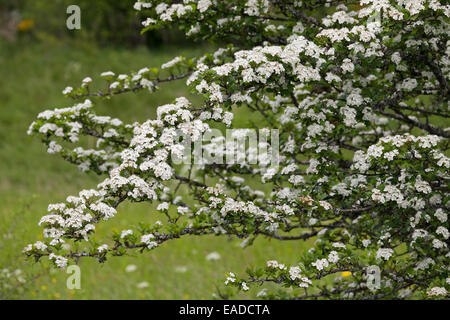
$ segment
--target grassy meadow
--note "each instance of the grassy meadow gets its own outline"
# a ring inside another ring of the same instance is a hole
[[[172,48],[154,49],[140,48],[136,49],[96,48],[56,43],[50,44],[30,44],[23,42],[12,44],[0,43],[0,281],[6,281],[0,287],[0,298],[17,299],[212,299],[217,292],[216,285],[221,289],[225,274],[229,271],[243,273],[248,266],[262,264],[275,257],[284,263],[295,263],[299,252],[305,248],[303,243],[295,242],[281,242],[258,239],[253,246],[243,249],[239,246],[241,240],[225,237],[188,237],[166,243],[159,248],[149,253],[109,259],[105,264],[89,259],[81,260],[81,290],[69,290],[66,286],[67,273],[51,268],[46,260],[38,263],[25,260],[21,250],[27,244],[42,238],[42,229],[37,224],[49,204],[63,201],[69,195],[76,194],[82,189],[95,187],[103,178],[79,172],[76,167],[65,162],[56,156],[47,154],[45,148],[38,139],[27,136],[26,130],[38,113],[50,108],[70,106],[74,102],[65,98],[60,92],[67,86],[77,86],[85,76],[90,76],[95,80],[101,72],[110,70],[118,74],[137,70],[146,66],[157,66],[178,55],[193,56],[204,50],[200,48],[182,49]],[[155,115],[156,107],[182,95],[189,96],[183,82],[161,86],[161,90],[151,95],[145,92],[121,95],[109,100],[95,100],[97,114],[114,116],[126,121],[143,121]],[[113,231],[132,227],[136,222],[156,220],[154,207],[149,204],[136,204],[126,203],[121,205],[115,218],[98,226],[96,235],[97,239],[109,237]],[[1,278],[1,270],[6,268],[11,272],[19,268],[25,280],[23,284]],[[207,255],[212,252],[220,253],[220,260],[206,260]],[[235,120],[244,123],[251,117],[246,113]]]

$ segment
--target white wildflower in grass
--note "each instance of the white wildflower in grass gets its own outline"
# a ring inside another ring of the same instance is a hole
[[[189,269],[185,266],[178,266],[174,268],[174,271],[178,273],[186,273],[188,270]]]
[[[265,288],[263,289],[257,293],[256,297],[263,297],[267,296],[267,289]]]
[[[125,269],[126,272],[129,273],[133,272],[137,270],[137,266],[133,264],[129,264],[131,265],[127,265]]]
[[[150,286],[148,282],[144,281],[142,282],[141,282],[136,285],[138,289],[139,287],[139,289],[148,288]]]
[[[219,260],[221,259],[221,255],[217,252],[212,252],[210,253],[206,256],[206,260],[211,261]]]

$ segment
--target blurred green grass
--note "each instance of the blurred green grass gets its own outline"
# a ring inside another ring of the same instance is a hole
[[[158,66],[177,55],[192,56],[199,54],[204,48],[181,49],[177,48],[152,49],[140,48],[132,50],[116,48],[96,48],[54,44],[50,45],[21,43],[13,45],[0,43],[0,232],[0,268],[21,269],[31,279],[20,292],[5,296],[12,299],[210,299],[216,291],[216,285],[221,286],[225,273],[231,271],[241,273],[249,266],[262,265],[268,260],[276,258],[281,262],[294,264],[305,244],[297,242],[281,242],[258,239],[252,247],[243,249],[239,246],[240,240],[223,237],[190,237],[168,242],[150,253],[110,259],[103,264],[87,259],[81,261],[81,290],[70,290],[66,288],[67,275],[64,271],[51,269],[46,261],[35,263],[24,260],[21,250],[27,244],[41,238],[42,229],[36,225],[41,217],[45,213],[48,204],[63,201],[68,195],[77,194],[79,190],[94,187],[102,177],[78,172],[77,168],[46,152],[45,148],[39,141],[26,135],[27,129],[38,113],[49,108],[69,106],[74,102],[62,97],[61,91],[67,86],[77,86],[84,77],[89,76],[95,79],[101,72],[110,70],[118,74],[137,70],[146,66]],[[191,97],[186,90],[184,82],[164,86],[155,94],[144,93],[121,95],[110,100],[96,101],[96,113],[108,114],[126,121],[143,121],[154,116],[157,105],[171,102],[175,98],[182,95]],[[116,217],[98,228],[96,239],[108,238],[112,229],[122,230],[140,221],[156,220],[153,207],[149,204],[126,204],[120,207]],[[216,261],[208,261],[205,256],[212,252],[218,252],[222,258]],[[125,267],[133,263],[138,268],[133,272],[126,272]],[[250,115],[244,113],[237,121],[243,124]],[[148,287],[138,288],[137,284],[148,281]]]

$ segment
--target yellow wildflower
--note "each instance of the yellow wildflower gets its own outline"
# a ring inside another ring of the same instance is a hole
[[[352,275],[353,274],[349,271],[345,271],[341,273],[342,277],[347,277]]]
[[[22,31],[26,31],[32,29],[35,25],[35,24],[34,20],[30,19],[27,19],[20,22],[17,27],[17,30]]]

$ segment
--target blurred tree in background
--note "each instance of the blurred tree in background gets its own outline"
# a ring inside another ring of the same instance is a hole
[[[23,8],[23,0],[2,0],[0,3],[0,38],[5,38],[9,40],[14,40],[16,37],[18,26],[20,21],[20,17],[19,10]]]
[[[170,43],[183,44],[184,38],[177,30],[166,30],[150,32],[144,35],[140,34],[141,27],[139,16],[133,8],[134,0],[51,0],[0,0],[0,36],[11,41],[20,38],[32,39],[51,42],[69,40],[87,41],[96,43],[100,46],[122,46],[133,47],[139,45],[157,46]],[[66,10],[69,5],[78,5],[81,9],[81,18],[82,26],[81,30],[67,30],[66,25],[67,15]]]

